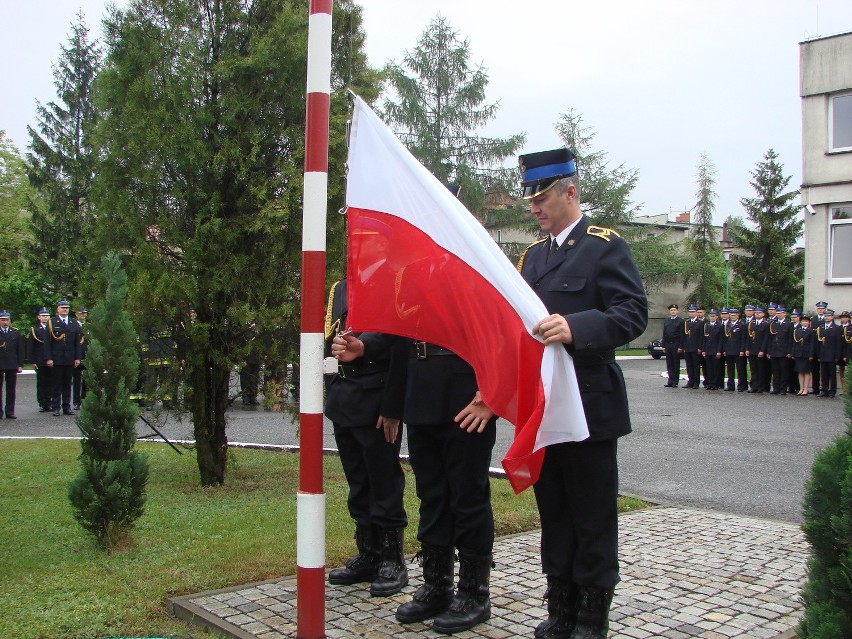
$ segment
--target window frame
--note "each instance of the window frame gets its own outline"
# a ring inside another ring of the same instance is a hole
[[[833,277],[834,271],[835,239],[835,229],[842,227],[852,227],[852,202],[841,202],[828,205],[828,246],[827,281],[831,283],[852,283],[852,273],[847,277]],[[833,210],[838,208],[845,208],[849,210],[850,217],[845,219],[834,219]]]
[[[852,99],[852,90],[834,94],[828,96],[828,153],[840,153],[852,151],[852,141],[850,141],[850,145],[842,147],[834,147],[834,108],[835,100],[839,98],[848,98]],[[852,128],[852,121],[848,124]]]

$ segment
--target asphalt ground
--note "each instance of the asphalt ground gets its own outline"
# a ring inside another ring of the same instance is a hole
[[[685,506],[797,523],[801,522],[801,503],[814,455],[845,430],[842,396],[834,399],[671,388],[664,388],[664,361],[643,357],[620,361],[627,383],[634,432],[619,441],[620,489],[622,493],[640,496],[659,504]],[[228,412],[228,437],[230,442],[298,446],[298,420],[285,412],[274,412],[255,406],[242,406],[238,398]],[[18,376],[17,420],[0,420],[0,437],[75,437],[79,434],[73,417],[36,412],[34,375],[23,374]],[[157,411],[142,413],[170,440],[192,440],[191,422]],[[491,464],[497,468],[511,441],[514,428],[501,421]],[[326,419],[324,430],[324,447],[335,448],[331,425]],[[140,421],[139,435],[155,435],[149,427]]]

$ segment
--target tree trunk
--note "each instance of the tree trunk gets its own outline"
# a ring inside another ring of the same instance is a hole
[[[190,365],[188,377],[191,393],[190,402],[193,418],[197,458],[202,486],[216,486],[224,483],[227,464],[226,410],[228,405],[228,396],[230,369],[214,362],[209,356],[198,355],[198,365]]]

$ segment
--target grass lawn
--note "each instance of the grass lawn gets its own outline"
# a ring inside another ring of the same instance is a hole
[[[213,490],[199,487],[194,451],[188,450],[181,456],[162,444],[140,443],[136,449],[149,455],[150,473],[145,514],[138,521],[128,547],[108,555],[100,551],[73,518],[66,487],[79,471],[77,442],[0,440],[0,528],[3,532],[0,562],[0,638],[77,639],[103,637],[200,637],[200,629],[167,616],[165,604],[168,597],[216,589],[295,574],[295,527],[298,460],[297,454],[231,449],[227,485]],[[338,457],[326,457],[324,474],[327,499],[327,566],[338,566],[354,552],[353,525],[346,512],[346,485]],[[506,480],[492,480],[493,501],[498,535],[538,528],[538,518],[532,490],[514,496]],[[405,535],[408,552],[416,550],[417,505],[413,477],[407,468],[406,507],[411,521]],[[642,503],[628,499],[622,509],[641,508]]]

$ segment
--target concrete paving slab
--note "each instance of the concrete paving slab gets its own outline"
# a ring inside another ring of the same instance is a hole
[[[805,579],[809,547],[798,525],[724,513],[676,507],[658,507],[624,514],[620,520],[620,549],[622,582],[618,585],[612,607],[609,637],[620,639],[714,637],[730,639],[790,637],[803,612],[799,595]],[[169,602],[174,615],[190,619],[238,639],[272,639],[296,636],[296,578],[287,577],[272,581],[174,598]],[[454,635],[460,639],[485,638],[531,637],[534,627],[547,616],[541,598],[546,586],[539,564],[539,530],[498,539],[494,550],[496,566],[492,573],[492,618],[474,629]],[[410,566],[411,583],[401,594],[388,598],[372,598],[364,586],[326,587],[326,632],[328,638],[443,637],[430,629],[430,622],[401,625],[393,618],[396,607],[409,599],[421,582],[421,569],[415,564]]]

